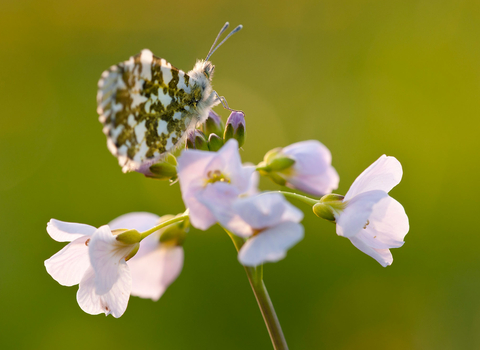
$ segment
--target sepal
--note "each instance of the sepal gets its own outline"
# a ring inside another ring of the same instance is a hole
[[[344,196],[336,194],[329,194],[322,197],[312,208],[315,215],[326,220],[330,221],[335,223],[338,216],[345,208],[346,204],[343,202]]]
[[[223,145],[224,144],[223,139],[216,134],[215,133],[211,133],[209,136],[208,145],[209,150],[213,152],[215,152],[219,150]]]
[[[157,163],[150,166],[150,172],[152,173],[149,177],[155,178],[161,180],[167,180],[171,179],[176,178],[177,172],[177,163],[176,159],[172,154],[168,153],[166,157],[164,158],[162,162]]]
[[[137,230],[133,229],[118,229],[112,231],[113,235],[116,235],[116,240],[123,243],[128,244],[133,244],[137,243],[141,241],[141,235]]]

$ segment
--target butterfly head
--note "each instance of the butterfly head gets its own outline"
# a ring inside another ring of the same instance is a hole
[[[202,61],[202,71],[205,76],[211,81],[212,80],[215,67],[210,61]]]

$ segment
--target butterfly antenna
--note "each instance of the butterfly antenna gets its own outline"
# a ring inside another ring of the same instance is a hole
[[[213,50],[218,40],[223,33],[229,26],[229,22],[226,22],[222,28],[221,29],[216,38],[209,51],[207,55],[207,61],[209,57],[210,57]]]
[[[208,60],[215,51],[230,37],[234,34],[242,29],[244,27],[241,25],[239,25],[228,34],[215,48],[213,48],[215,45],[219,37],[228,27],[229,23],[227,22],[222,29],[215,40],[215,41],[206,58],[205,61],[209,61]]]

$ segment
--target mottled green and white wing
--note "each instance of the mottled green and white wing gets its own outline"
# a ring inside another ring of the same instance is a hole
[[[184,141],[187,130],[194,128],[197,121],[197,103],[201,100],[202,90],[191,77],[184,72],[174,67],[165,60],[155,56],[148,50],[142,50],[140,54],[133,56],[128,60],[112,67],[103,73],[99,82],[97,98],[99,119],[104,126],[102,131],[106,134],[108,148],[118,159],[125,172],[139,169],[155,162]]]

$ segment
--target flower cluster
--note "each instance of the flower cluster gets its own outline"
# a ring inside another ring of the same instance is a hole
[[[238,260],[243,265],[253,267],[283,259],[288,250],[304,238],[303,213],[284,198],[298,199],[309,205],[317,216],[335,223],[337,235],[350,239],[353,245],[386,267],[394,261],[389,249],[401,247],[409,228],[408,219],[402,205],[388,195],[389,191],[401,181],[402,167],[394,157],[382,156],[357,177],[345,196],[330,193],[338,187],[339,177],[332,165],[332,155],[325,145],[315,140],[304,141],[269,151],[258,165],[243,164],[238,149],[244,145],[246,132],[245,115],[241,112],[232,112],[225,125],[217,114],[211,111],[199,130],[190,131],[186,138],[186,149],[177,157],[167,153],[160,162],[139,167],[137,171],[149,177],[179,183],[183,201],[188,211],[179,216],[168,215],[161,217],[148,213],[132,213],[124,215],[97,229],[89,225],[68,223],[52,219],[47,226],[47,231],[54,240],[70,243],[44,263],[48,272],[60,284],[67,286],[79,284],[77,300],[82,310],[90,314],[106,313],[118,317],[124,313],[130,295],[158,300],[182,270],[184,255],[182,246],[189,224],[200,230],[207,230],[217,223],[241,242],[238,246]],[[289,191],[261,192],[258,186],[260,176],[264,176],[277,184],[318,197],[312,198]]]

